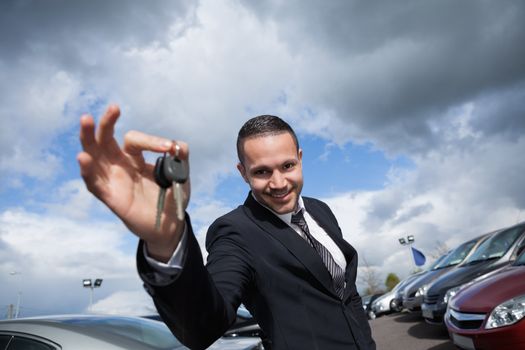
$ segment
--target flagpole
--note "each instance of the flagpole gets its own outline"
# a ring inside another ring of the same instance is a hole
[[[408,246],[410,255],[411,257],[412,265],[413,269],[413,273],[415,273],[417,268],[416,265],[414,253],[412,249],[412,246],[413,242],[410,242]]]
[[[415,239],[413,235],[408,235],[406,238],[404,237],[398,239],[400,244],[408,247],[410,256],[410,261],[411,259],[413,269],[412,273],[415,273],[416,271],[416,264],[414,255],[412,249],[412,245],[415,241]]]

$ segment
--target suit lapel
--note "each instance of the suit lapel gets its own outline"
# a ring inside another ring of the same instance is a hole
[[[323,213],[323,209],[317,204],[318,202],[314,201],[307,197],[303,197],[305,208],[310,215],[316,221],[318,225],[324,229],[343,253],[347,264],[345,274],[345,280],[352,282],[355,277],[357,260],[357,251],[343,238],[339,228],[336,224],[335,219],[331,219],[331,215],[327,213]],[[352,290],[346,287],[343,299],[346,300]]]
[[[288,225],[275,215],[256,201],[250,193],[244,204],[248,214],[256,224],[278,241],[294,255],[328,291],[335,295],[331,277],[323,262],[315,250]]]

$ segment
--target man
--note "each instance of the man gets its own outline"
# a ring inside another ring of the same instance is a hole
[[[183,220],[178,219],[172,197],[168,195],[159,228],[155,228],[156,204],[159,189],[153,179],[153,166],[144,161],[142,151],[178,153],[181,159],[188,160],[188,145],[179,141],[175,142],[133,131],[126,134],[122,150],[113,137],[114,126],[119,115],[118,107],[110,106],[101,120],[97,131],[91,116],[82,116],[80,136],[84,151],[77,155],[82,175],[89,190],[109,207],[140,239],[137,260],[139,273],[161,316],[179,340],[192,349],[204,349],[223,334],[234,321],[237,309],[242,302],[253,315],[269,339],[272,349],[375,349],[369,325],[356,289],[357,254],[353,247],[344,240],[336,219],[326,204],[314,199],[300,196],[303,184],[302,167],[302,153],[295,134],[288,124],[275,116],[259,116],[248,121],[239,132],[237,147],[239,159],[238,170],[251,189],[244,204],[216,220],[207,231],[206,245],[209,255],[205,266],[187,214]],[[190,188],[188,181],[184,186],[185,198],[189,200]]]

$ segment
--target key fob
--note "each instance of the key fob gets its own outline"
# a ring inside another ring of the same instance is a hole
[[[188,170],[187,163],[175,157],[170,157],[165,159],[163,164],[164,172],[164,177],[172,181],[182,184],[186,182],[188,178]]]
[[[157,158],[154,170],[154,178],[159,187],[166,189],[172,186],[172,181],[166,177],[164,166],[166,159],[166,155]]]

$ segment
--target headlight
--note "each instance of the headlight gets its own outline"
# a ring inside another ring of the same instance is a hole
[[[447,291],[444,297],[443,301],[444,303],[448,303],[453,296],[455,296],[462,287],[463,286],[458,286],[453,288],[452,288]]]
[[[427,285],[424,285],[418,289],[415,295],[417,297],[421,296],[425,296],[429,288],[429,284],[425,284]]]
[[[513,324],[525,317],[525,294],[520,296],[504,302],[496,307],[494,309],[490,314],[486,324],[485,328],[488,329],[496,328]]]

